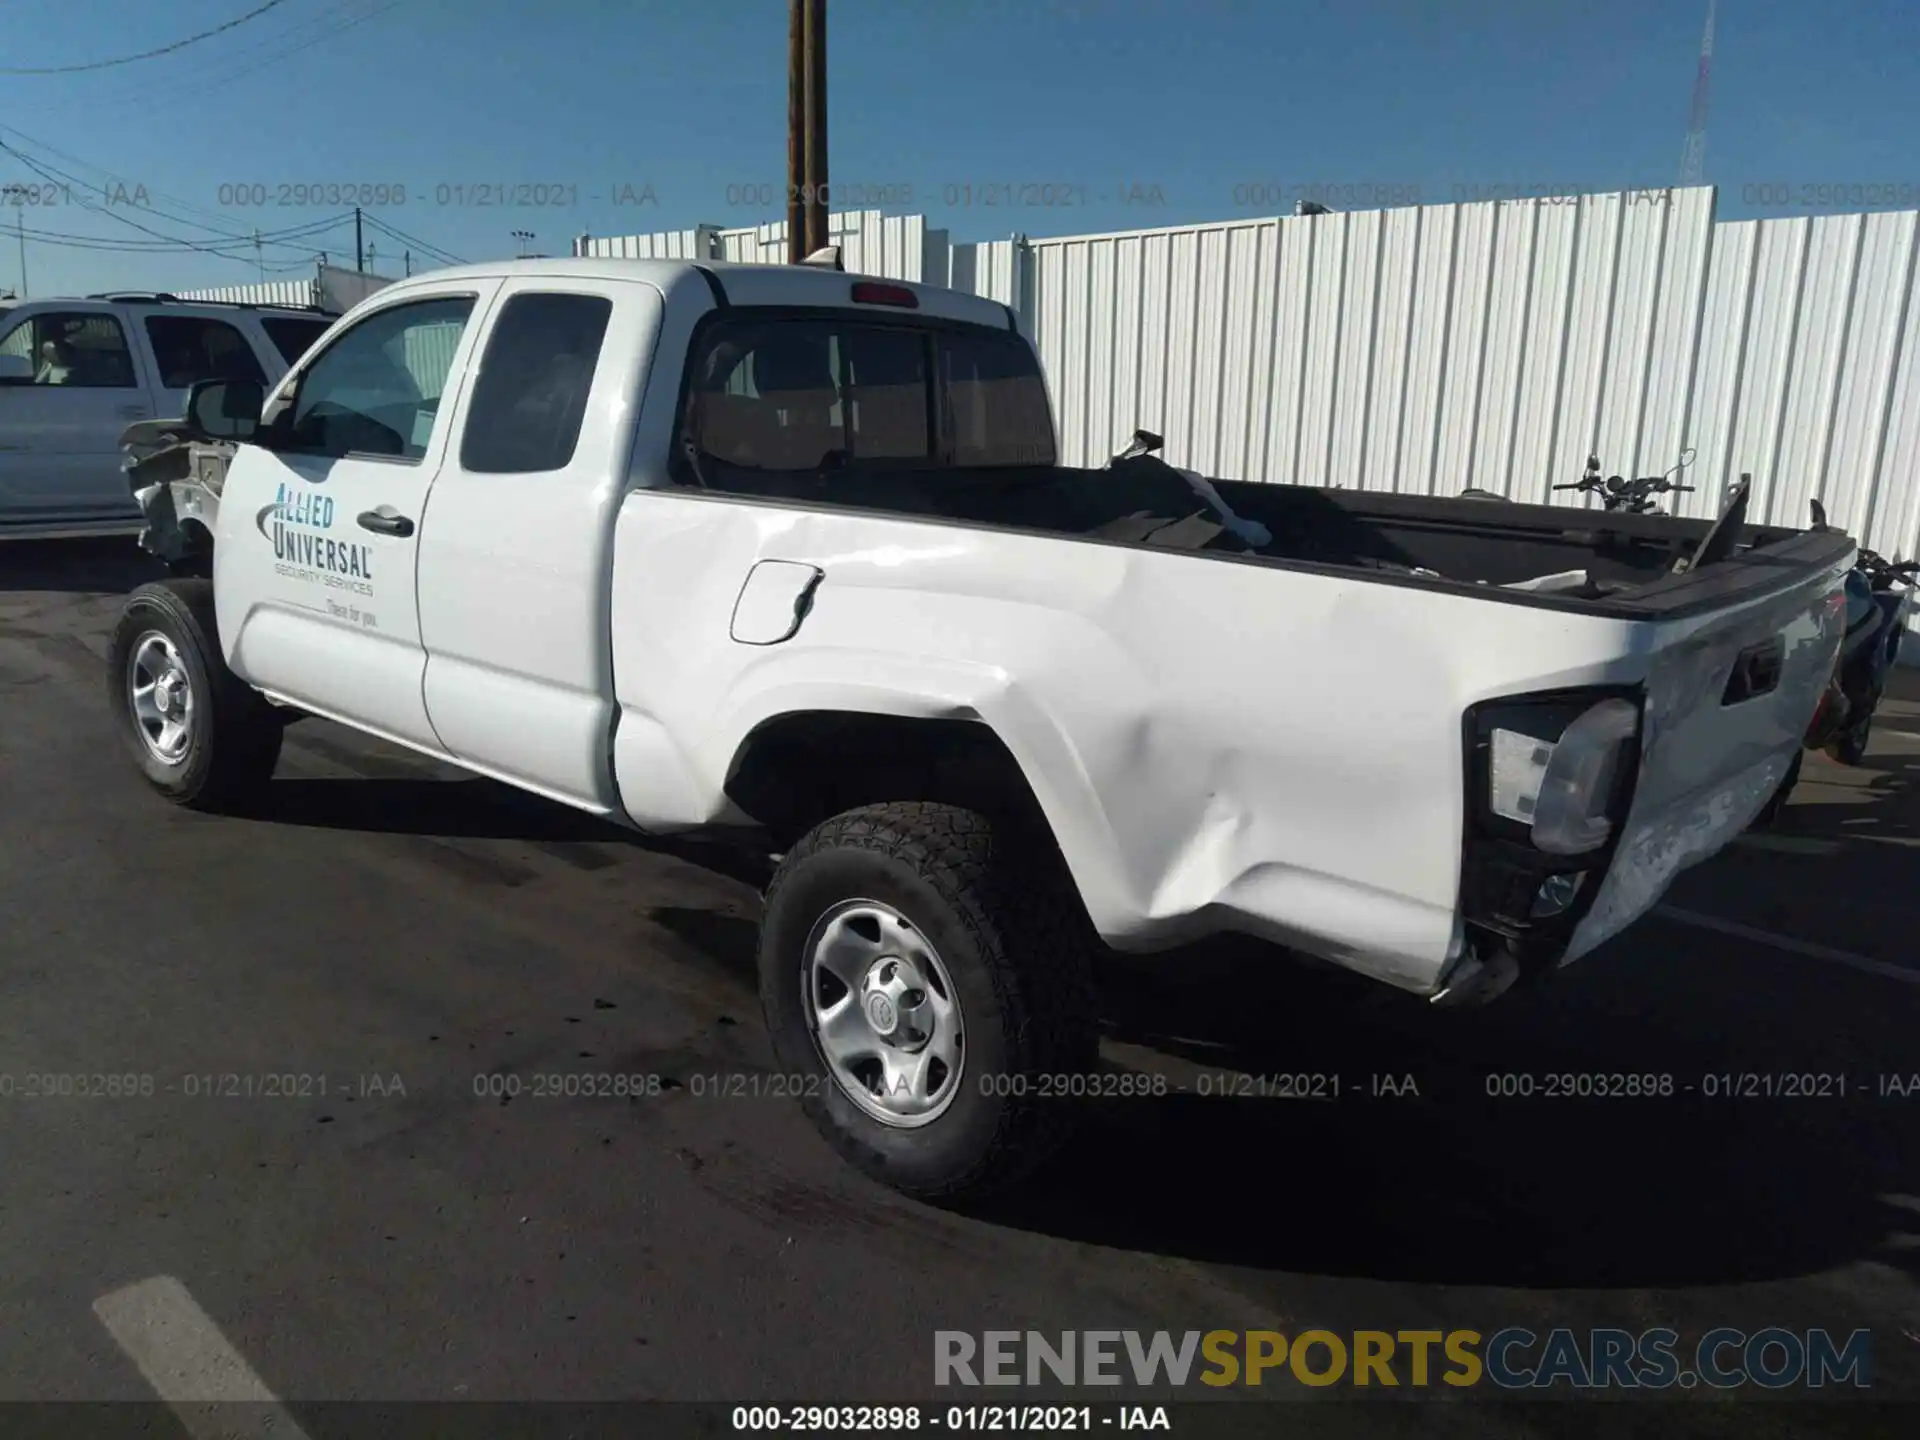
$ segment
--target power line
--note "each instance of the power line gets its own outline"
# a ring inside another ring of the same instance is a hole
[[[152,50],[108,60],[53,67],[0,67],[0,74],[19,75],[45,75],[68,74],[116,67],[169,54],[231,30],[283,4],[287,0],[266,0],[262,5],[221,25]]]
[[[30,157],[4,141],[0,141],[0,152],[12,155],[35,170],[44,179],[50,175],[55,176],[71,185],[79,186],[83,192],[89,187],[89,182],[69,173],[46,161],[36,162]],[[267,237],[240,233],[219,228],[184,216],[169,215],[154,208],[154,213],[162,218],[203,230],[228,240],[253,245],[258,240]],[[125,182],[126,177],[119,176],[98,166],[90,166],[74,157],[65,157],[73,160],[77,164],[97,170],[113,179]],[[284,231],[268,232],[274,234],[304,231],[308,226],[287,227]],[[0,129],[16,135],[22,133],[0,125]],[[163,200],[172,198],[162,195]],[[136,183],[136,188],[145,188],[140,186]]]
[[[365,214],[366,222],[385,233],[391,238],[427,254],[429,258],[439,259],[450,265],[462,265],[468,262],[382,221],[372,214]]]
[[[400,6],[405,0],[388,0],[363,13],[351,15],[288,46],[283,43],[327,16],[327,12],[297,24],[263,42],[234,51],[221,63],[220,84],[223,91],[230,91],[236,80],[308,49],[323,40],[370,21]],[[124,119],[133,118],[171,108],[178,100],[203,95],[206,83],[197,77],[182,84],[144,88],[131,105],[89,107],[89,114]],[[264,50],[271,50],[250,63],[235,65],[232,60]],[[347,4],[331,6],[331,11],[346,11]]]
[[[83,207],[163,241],[167,241],[185,250],[196,251],[243,263],[254,263],[242,257],[225,253],[236,244],[252,247],[254,242],[249,237],[231,237],[222,244],[208,244],[168,235],[141,224],[111,207],[101,207],[88,200],[81,200]],[[0,150],[12,155],[44,179],[52,180],[51,174],[31,158],[0,141]]]
[[[121,253],[166,255],[190,253],[210,253],[226,258],[243,258],[227,252],[237,250],[252,250],[256,248],[252,239],[230,241],[213,248],[193,244],[153,241],[125,240],[45,230],[17,225],[7,228],[37,242],[72,248],[109,251]],[[290,233],[272,242],[262,237],[262,245],[272,243],[275,247],[304,255],[313,253],[313,246],[290,243],[295,238],[311,239],[339,230],[347,221],[337,217],[332,221]]]
[[[129,183],[129,177],[90,162],[8,125],[0,125],[0,134],[10,135],[36,149],[58,157],[83,170],[91,171],[123,184]],[[156,190],[151,190],[150,194],[164,200],[174,209],[221,219],[223,224],[229,222],[214,212]],[[215,226],[201,224],[196,227],[222,234]],[[63,173],[49,162],[42,162],[57,174]],[[183,223],[198,224],[183,217],[179,217]],[[140,182],[134,181],[135,188],[145,188]]]

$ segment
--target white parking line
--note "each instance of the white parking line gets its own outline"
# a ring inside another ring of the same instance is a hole
[[[1866,973],[1912,985],[1920,985],[1920,969],[1891,964],[1830,947],[1794,939],[1679,907],[1660,905],[1653,911],[1658,916],[1680,923],[1742,939],[1806,957],[1840,965]]]
[[[152,1388],[198,1440],[307,1440],[302,1430],[176,1278],[158,1275],[95,1300],[92,1308],[109,1333],[133,1361]]]

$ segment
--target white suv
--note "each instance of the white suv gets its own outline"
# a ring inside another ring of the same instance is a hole
[[[28,301],[0,311],[0,534],[95,523],[137,525],[140,516],[121,470],[120,436],[135,421],[180,415],[190,385],[204,379],[247,379],[271,386],[331,325],[334,317],[321,311],[182,301],[167,294],[116,294]]]

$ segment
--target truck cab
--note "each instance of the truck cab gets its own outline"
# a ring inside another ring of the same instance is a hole
[[[0,532],[87,521],[135,524],[139,518],[120,470],[120,437],[131,423],[181,413],[188,392],[197,381],[219,378],[271,384],[330,326],[332,318],[322,312],[183,301],[162,293],[118,293],[81,298],[33,300],[0,311]]]

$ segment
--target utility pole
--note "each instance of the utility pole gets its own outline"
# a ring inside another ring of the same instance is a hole
[[[827,149],[827,129],[826,0],[805,0],[806,104],[805,168],[806,172],[806,230],[805,253],[809,254],[829,244],[829,175]]]
[[[19,298],[25,300],[29,294],[26,251],[24,236],[24,210],[29,192],[26,186],[16,183],[0,186],[0,195],[14,202],[16,206],[16,229],[21,279],[20,283]]]
[[[362,213],[360,207],[356,206],[354,212],[356,255],[356,269],[364,274],[365,267],[364,252],[362,248]]]
[[[369,243],[366,254],[366,265],[377,272],[377,246],[373,243]]]
[[[409,278],[411,274],[411,257],[410,250],[403,252],[404,275]]]
[[[806,181],[804,139],[806,132],[806,79],[805,16],[809,0],[789,0],[789,36],[786,236],[788,264],[798,264],[805,258],[805,213],[802,198]]]
[[[256,254],[256,268],[259,279],[264,283],[265,274],[262,244],[259,232],[256,228],[253,234],[253,244]]]

